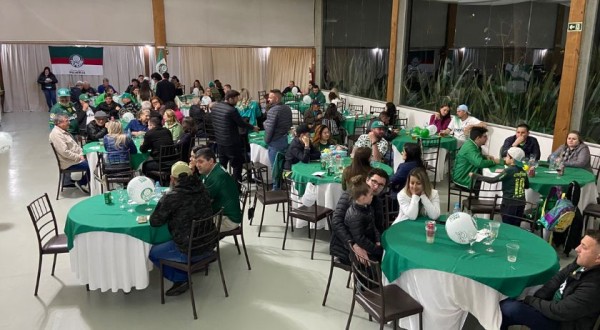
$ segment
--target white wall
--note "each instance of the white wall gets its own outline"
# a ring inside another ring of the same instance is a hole
[[[209,1],[187,0],[165,0],[165,13],[167,40],[169,44],[192,45],[232,45],[255,46],[285,46],[314,47],[314,0],[229,0]]]

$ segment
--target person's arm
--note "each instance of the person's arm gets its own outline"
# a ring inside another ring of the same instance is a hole
[[[434,220],[440,217],[440,203],[439,194],[436,190],[432,190],[432,193],[431,200],[427,195],[423,194],[421,196],[421,203],[422,203],[427,215],[429,218]]]
[[[406,170],[407,166],[406,167],[405,163],[399,165],[396,172],[390,179],[390,186],[394,191],[398,191],[402,189],[406,183],[407,177],[409,171]]]
[[[583,168],[588,168],[590,165],[590,160],[591,158],[589,148],[587,145],[582,145],[579,149],[575,155],[565,162],[566,167],[567,166]]]
[[[509,137],[505,139],[503,144],[500,150],[500,156],[503,157],[505,156],[509,148],[511,148],[514,141],[512,138],[514,137],[513,135],[513,137]]]
[[[377,247],[375,243],[371,241],[366,237],[361,218],[360,220],[361,215],[352,215],[347,212],[347,214],[344,220],[345,225],[347,226],[350,233],[353,241],[369,253],[371,254],[376,251]]]
[[[494,176],[486,176],[476,173],[472,173],[471,176],[473,180],[478,180],[483,181],[489,183],[496,183],[502,181],[502,180],[506,174],[506,169],[498,175]]]
[[[169,205],[168,200],[169,199],[166,194],[157,204],[149,219],[150,225],[153,227],[158,227],[166,224],[171,217],[171,212],[170,208],[165,205]]]
[[[562,269],[533,294],[534,297],[545,300],[552,300],[555,293],[572,271],[576,270],[578,267],[575,263],[571,263]]]
[[[140,152],[145,153],[149,151],[152,147],[152,142],[151,144],[150,137],[152,136],[153,132],[148,132],[144,137],[144,139],[140,147]]]
[[[54,74],[50,74],[50,78],[54,84],[58,83],[58,81],[55,75]]]
[[[42,85],[45,83],[45,79],[46,79],[44,74],[40,74],[37,80],[38,85],[39,84],[43,84]]]
[[[480,169],[492,167],[493,166],[497,164],[494,160],[490,160],[485,157],[480,153],[482,152],[469,152],[465,154],[464,155],[464,156],[470,164]]]
[[[60,136],[57,136],[57,138],[51,140],[55,148],[59,154],[68,159],[74,161],[79,161],[83,160],[83,156],[81,153],[72,151],[73,150],[68,149],[66,142],[67,141]]]
[[[417,195],[412,195],[412,197],[408,197],[404,192],[400,192],[397,197],[399,203],[399,207],[403,214],[408,217],[409,220],[414,220],[418,217],[419,213],[419,205],[420,197]]]
[[[231,112],[232,119],[236,124],[238,127],[242,128],[246,128],[252,130],[256,127],[243,120],[238,110],[236,108],[235,111]]]
[[[136,154],[137,152],[137,148],[135,144],[132,139],[128,137],[126,141],[129,149],[130,154]]]
[[[272,141],[276,126],[279,113],[279,111],[273,111],[273,109],[271,109],[267,115],[267,119],[266,120],[263,124],[265,131],[265,135],[264,139],[267,144],[271,142]]]

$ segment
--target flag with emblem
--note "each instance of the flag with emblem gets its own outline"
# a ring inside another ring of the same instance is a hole
[[[162,75],[163,73],[167,71],[167,65],[166,60],[164,56],[164,49],[158,49],[157,61],[156,66],[156,71]]]
[[[49,51],[53,74],[75,75],[103,75],[103,47],[84,47],[62,46],[49,46]]]

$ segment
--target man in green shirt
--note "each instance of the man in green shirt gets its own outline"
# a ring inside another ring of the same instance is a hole
[[[313,101],[316,100],[320,105],[324,105],[326,101],[325,95],[322,92],[317,84],[313,84],[312,89],[309,95],[310,97]]]
[[[223,207],[223,215],[220,232],[225,232],[236,229],[240,224],[242,220],[242,216],[239,201],[239,192],[237,184],[231,175],[229,175],[217,161],[214,152],[209,148],[202,148],[195,151],[190,160],[190,167],[197,169],[204,184],[212,200],[212,208],[215,213]]]
[[[482,153],[481,148],[487,141],[487,128],[479,127],[473,127],[470,132],[470,138],[464,144],[459,151],[456,157],[456,160],[452,169],[452,180],[458,185],[469,189],[471,180],[469,174],[470,173],[476,173],[481,174],[482,169],[491,167],[499,163],[499,159],[492,156],[484,156]]]
[[[73,104],[70,100],[70,93],[69,89],[65,88],[60,88],[57,93],[58,99],[58,103],[54,104],[50,111],[49,126],[51,130],[54,126],[54,119],[57,115],[62,114],[66,115],[69,119],[70,123],[67,131],[73,135],[79,135],[79,126],[76,111]]]

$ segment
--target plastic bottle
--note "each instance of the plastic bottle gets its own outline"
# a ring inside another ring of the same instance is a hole
[[[161,195],[161,187],[160,182],[158,179],[155,183],[154,188],[154,195],[158,197],[159,196]]]
[[[461,212],[460,206],[460,202],[456,202],[454,205],[454,210],[453,208],[452,214]]]

